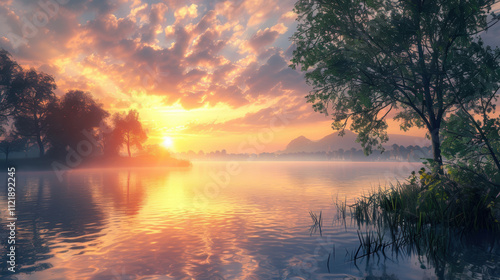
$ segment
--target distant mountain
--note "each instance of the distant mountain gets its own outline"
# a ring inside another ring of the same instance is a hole
[[[299,136],[299,137],[292,140],[287,146],[285,150],[286,151],[305,151],[309,152],[309,149],[313,148],[315,143],[315,142],[309,139],[304,136]]]
[[[340,149],[349,150],[353,148],[358,150],[362,148],[360,143],[356,142],[357,134],[349,130],[345,130],[345,135],[342,137],[338,136],[338,132],[335,132],[326,136],[319,140],[315,141],[309,139],[304,136],[301,136],[292,140],[286,147],[286,148],[282,153],[312,152],[335,151]],[[394,144],[405,146],[427,146],[432,144],[427,138],[422,137],[394,134],[389,134],[389,141],[383,145],[388,148]]]

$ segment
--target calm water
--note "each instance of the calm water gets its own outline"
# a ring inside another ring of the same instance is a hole
[[[353,263],[348,254],[358,247],[357,225],[353,222],[339,223],[333,202],[335,197],[352,199],[395,178],[404,179],[410,171],[419,168],[419,164],[399,163],[262,162],[240,162],[233,165],[223,162],[194,162],[192,169],[79,170],[70,172],[61,183],[51,172],[17,173],[17,209],[18,221],[17,244],[17,272],[13,274],[6,271],[6,188],[0,190],[0,204],[2,223],[2,274],[7,279],[309,279],[355,279],[367,277],[371,279],[491,279],[500,259],[496,252],[487,253],[481,244],[457,252],[448,263],[434,265],[426,256],[412,253],[364,258]],[[312,221],[308,211],[322,212],[323,222],[322,236],[309,231]]]

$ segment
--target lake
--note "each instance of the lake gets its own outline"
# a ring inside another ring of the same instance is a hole
[[[377,254],[352,261],[352,253],[359,246],[357,222],[346,219],[345,223],[339,220],[334,202],[337,198],[352,203],[353,199],[378,187],[406,178],[412,170],[418,170],[422,165],[414,163],[285,162],[194,162],[191,168],[178,169],[152,168],[89,170],[73,170],[61,181],[51,172],[23,172],[22,167],[16,172],[16,212],[17,216],[16,253],[17,270],[15,274],[6,270],[7,236],[7,198],[6,187],[0,190],[0,204],[2,223],[2,279],[290,279],[495,279],[500,259],[497,245],[471,244],[466,248],[456,250],[443,262],[438,264],[426,255],[411,250],[397,253]],[[311,230],[312,220],[309,211],[317,215],[321,212],[323,224],[321,233]],[[6,170],[1,178],[5,182]]]

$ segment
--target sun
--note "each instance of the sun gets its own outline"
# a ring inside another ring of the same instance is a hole
[[[165,136],[163,141],[162,144],[163,147],[168,149],[172,148],[174,143],[173,144],[173,139],[171,137],[167,136]]]

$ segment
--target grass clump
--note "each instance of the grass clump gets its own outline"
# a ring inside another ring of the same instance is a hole
[[[406,182],[399,182],[388,189],[382,189],[360,198],[351,206],[353,209],[352,213],[355,219],[362,222],[382,223],[392,228],[399,227],[414,227],[419,232],[426,226],[441,226],[452,227],[464,231],[475,231],[483,229],[495,231],[500,231],[499,213],[500,199],[499,194],[500,188],[486,181],[476,181],[475,185],[465,185],[453,180],[449,175],[437,175],[427,172],[424,167],[417,172],[413,172]]]
[[[399,182],[386,189],[380,189],[358,199],[350,207],[351,216],[364,231],[358,231],[359,247],[350,254],[355,263],[357,259],[381,253],[385,256],[389,248],[397,255],[403,252],[409,253],[414,252],[420,255],[425,255],[438,267],[444,267],[450,260],[448,256],[454,252],[453,247],[464,248],[463,240],[476,238],[480,235],[498,236],[493,240],[497,240],[500,232],[500,187],[490,181],[478,179],[470,181],[475,184],[467,184],[458,180],[451,175],[434,175],[423,168],[416,172],[412,172],[411,176],[404,182]],[[341,204],[336,206],[340,209],[345,205]],[[498,244],[490,248],[497,248]]]

